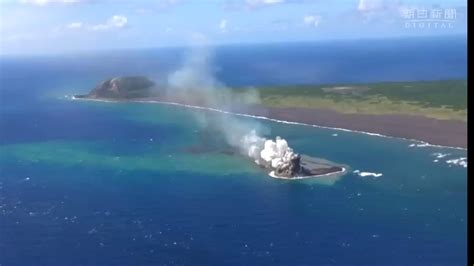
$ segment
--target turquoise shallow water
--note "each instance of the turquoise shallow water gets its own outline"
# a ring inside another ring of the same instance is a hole
[[[17,63],[13,66],[3,62],[10,74],[1,76],[0,136],[0,265],[465,265],[467,241],[467,173],[465,167],[445,163],[449,160],[467,156],[466,150],[432,147],[415,147],[416,142],[392,138],[385,138],[335,130],[284,124],[262,120],[258,121],[267,137],[283,136],[296,151],[349,166],[349,172],[338,179],[320,179],[289,181],[275,179],[230,148],[219,134],[210,128],[200,126],[195,117],[196,110],[174,106],[129,103],[119,104],[68,100],[64,95],[85,92],[106,75],[99,70],[108,69],[107,74],[134,74],[111,66],[89,68],[67,68],[62,72],[39,64]],[[354,170],[384,174],[378,178],[358,176]],[[252,118],[235,118],[255,123]],[[436,153],[450,154],[436,159]],[[209,117],[222,114],[201,113]]]
[[[1,192],[3,261],[28,263],[39,260],[45,264],[162,264],[211,264],[226,260],[231,264],[353,264],[386,264],[388,257],[393,265],[462,264],[466,259],[466,168],[445,163],[447,159],[465,156],[466,151],[431,147],[410,147],[411,141],[377,137],[354,133],[260,121],[272,136],[284,136],[297,151],[350,166],[349,173],[336,180],[317,179],[300,181],[275,180],[242,156],[228,152],[229,147],[212,132],[198,126],[192,115],[195,110],[172,106],[144,104],[117,104],[51,99],[48,105],[28,114],[28,123],[18,123],[25,116],[24,111],[7,111],[3,114],[15,121],[7,130],[0,156],[2,168]],[[384,174],[378,178],[357,176],[352,170],[358,170]],[[436,152],[451,153],[437,163],[433,162]],[[26,130],[9,135],[9,130],[19,130],[18,126]]]

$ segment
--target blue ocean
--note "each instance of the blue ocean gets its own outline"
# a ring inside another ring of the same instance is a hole
[[[138,103],[113,103],[70,100],[66,95],[89,92],[101,80],[120,75],[147,75],[159,81],[179,65],[188,51],[185,47],[40,56],[5,56],[0,58],[0,266],[25,265],[360,265],[466,265],[467,259],[467,168],[453,162],[467,156],[467,150],[423,145],[416,141],[368,135],[360,133],[258,120],[267,130],[268,137],[283,136],[297,152],[348,165],[348,173],[337,178],[319,178],[293,181],[274,179],[247,158],[231,152],[219,134],[201,127],[192,114],[203,111],[210,116],[226,116],[222,114],[170,105]],[[213,66],[218,79],[229,86],[238,87],[293,84],[360,83],[384,81],[434,80],[467,78],[467,45],[464,37],[378,40],[224,46],[213,49]],[[238,117],[243,120],[257,120],[249,117]],[[375,176],[360,173],[383,174]]]

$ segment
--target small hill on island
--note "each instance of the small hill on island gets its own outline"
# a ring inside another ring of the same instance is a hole
[[[108,99],[117,99],[115,100],[126,99],[145,98],[151,96],[153,88],[156,84],[145,76],[127,76],[125,77],[116,77],[106,80],[102,82],[87,94],[83,95],[75,95],[76,98]]]

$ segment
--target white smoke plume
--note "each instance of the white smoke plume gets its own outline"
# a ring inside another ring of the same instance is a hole
[[[215,72],[212,66],[212,55],[210,51],[204,47],[200,47],[192,50],[191,52],[185,59],[182,67],[168,76],[168,83],[167,98],[174,99],[189,104],[220,109],[232,112],[234,108],[242,107],[243,104],[256,104],[260,103],[260,98],[256,91],[237,92],[227,87],[221,82],[215,78]],[[195,114],[198,122],[204,127],[210,127],[221,133],[229,144],[237,149],[243,154],[253,159],[257,164],[269,167],[276,168],[291,161],[290,160],[295,154],[288,145],[287,141],[279,137],[275,140],[265,139],[258,134],[268,129],[264,127],[257,121],[244,121],[232,116],[208,116],[204,113],[199,112]]]
[[[247,156],[253,159],[256,164],[265,166],[273,168],[277,168],[290,163],[290,160],[296,155],[293,150],[293,149],[289,147],[287,141],[277,136],[275,140],[270,139],[266,139],[262,137],[258,136],[255,130],[252,130],[242,138],[241,142],[241,146],[245,148],[244,150],[247,151]]]

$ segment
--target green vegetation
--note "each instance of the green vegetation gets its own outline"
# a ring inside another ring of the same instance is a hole
[[[410,114],[442,119],[467,121],[467,80],[446,80],[442,81],[391,82],[349,85],[345,84],[288,86],[258,88],[263,105],[272,107],[324,108],[346,113],[375,114]]]

